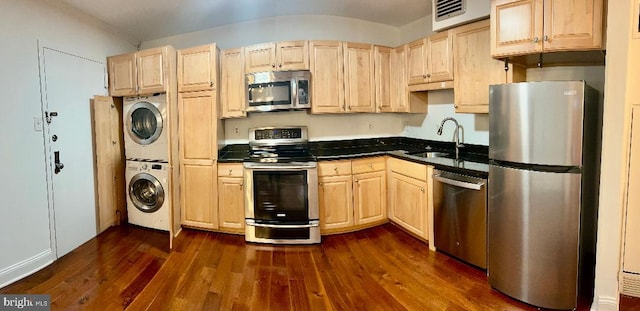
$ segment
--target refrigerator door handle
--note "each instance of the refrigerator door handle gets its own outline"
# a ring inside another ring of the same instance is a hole
[[[441,182],[444,183],[455,186],[473,190],[481,190],[481,187],[486,183],[484,182],[470,182],[457,180],[443,177],[439,174],[433,174],[433,179]]]

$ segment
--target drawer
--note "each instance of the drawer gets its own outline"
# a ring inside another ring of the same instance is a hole
[[[387,163],[389,170],[405,176],[424,181],[428,180],[427,179],[427,165],[398,159],[389,157]]]
[[[352,166],[353,174],[365,173],[377,171],[381,171],[385,170],[386,165],[385,164],[385,157],[372,157],[370,158],[365,158],[354,160],[352,162]]]
[[[242,163],[219,163],[218,166],[218,176],[223,177],[243,177],[244,168]]]
[[[338,160],[334,161],[323,161],[318,163],[318,176],[331,176],[348,175],[352,175],[351,164],[351,160]]]

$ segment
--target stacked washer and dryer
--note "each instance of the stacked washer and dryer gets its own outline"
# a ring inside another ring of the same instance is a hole
[[[161,93],[148,96],[125,97],[123,102],[124,134],[126,165],[127,211],[130,224],[166,231],[170,231],[171,200],[169,183],[171,172],[169,163],[170,145],[169,147],[167,93]]]

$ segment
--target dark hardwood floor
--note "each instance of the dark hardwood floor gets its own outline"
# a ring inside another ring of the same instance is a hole
[[[487,283],[485,273],[440,253],[429,252],[428,245],[415,239],[391,224],[355,233],[323,237],[323,244],[311,246],[278,246],[245,244],[244,237],[185,229],[177,239],[174,250],[169,253],[166,233],[126,225],[112,228],[37,273],[7,287],[0,289],[0,293],[18,293],[51,294],[52,310],[117,310],[121,309],[134,310],[537,310],[532,307],[511,299],[491,289]]]

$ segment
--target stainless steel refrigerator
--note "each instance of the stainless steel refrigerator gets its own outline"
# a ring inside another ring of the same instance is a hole
[[[507,84],[490,86],[490,111],[488,227],[488,281],[493,288],[514,298],[539,307],[555,309],[574,309],[579,305],[588,307],[593,297],[601,135],[601,103],[598,92],[581,81],[545,81]]]

